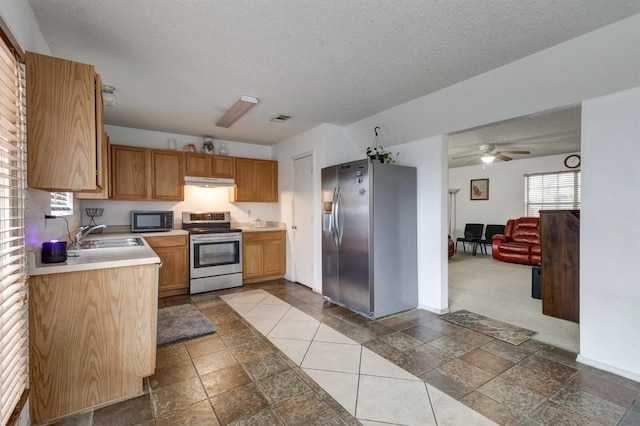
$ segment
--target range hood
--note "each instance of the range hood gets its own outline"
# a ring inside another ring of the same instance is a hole
[[[216,187],[220,187],[231,188],[236,187],[235,181],[233,179],[202,177],[185,176],[184,181],[184,185],[189,185],[203,187],[209,187],[213,188]]]

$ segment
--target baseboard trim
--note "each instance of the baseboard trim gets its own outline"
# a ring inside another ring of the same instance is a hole
[[[419,304],[418,307],[419,309],[423,309],[433,313],[435,313],[439,315],[443,315],[448,313],[450,312],[449,308],[440,309],[432,307],[425,305]]]
[[[575,360],[581,363],[601,370],[606,371],[631,380],[638,382],[640,382],[640,374],[635,373],[616,367],[610,365],[584,356],[579,354]]]

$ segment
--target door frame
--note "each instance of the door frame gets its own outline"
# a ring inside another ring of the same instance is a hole
[[[294,186],[295,166],[295,161],[305,157],[311,157],[312,165],[312,190],[311,199],[313,200],[312,213],[312,220],[314,225],[318,223],[318,209],[319,189],[317,167],[315,150],[309,150],[295,155],[291,157],[291,170],[290,168],[292,187],[291,208],[290,215],[291,213],[292,226],[295,216]],[[320,230],[313,226],[312,233],[312,243],[309,248],[312,261],[312,272],[311,277],[312,281],[309,285],[309,288],[317,292],[321,292],[320,281],[318,281],[318,263],[316,258],[318,251],[318,237]],[[291,280],[295,282],[297,279],[295,272],[296,253],[294,249],[294,237],[292,234],[291,241]]]

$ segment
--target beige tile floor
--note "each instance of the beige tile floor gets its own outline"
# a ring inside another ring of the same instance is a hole
[[[495,423],[363,346],[305,313],[261,289],[220,296],[246,320],[265,336],[349,412],[364,425],[392,424],[405,425],[491,425]]]

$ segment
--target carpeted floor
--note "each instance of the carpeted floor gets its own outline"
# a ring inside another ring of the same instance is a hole
[[[215,325],[206,317],[192,304],[184,304],[182,305],[171,306],[158,309],[157,336],[157,346],[161,346],[184,341],[197,337],[215,333]]]

